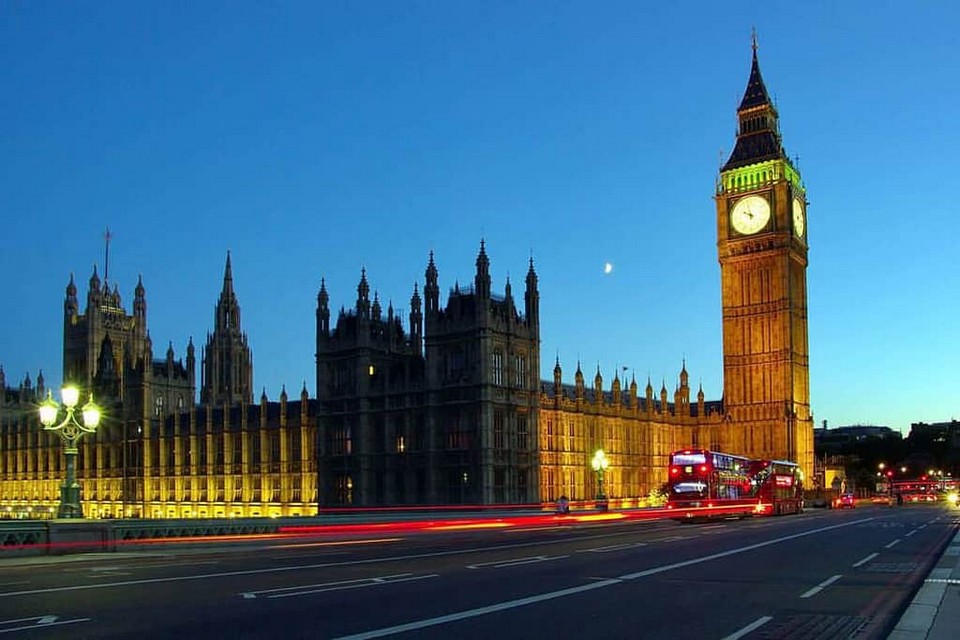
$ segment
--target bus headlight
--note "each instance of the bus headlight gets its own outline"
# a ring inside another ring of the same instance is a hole
[[[956,505],[960,499],[957,492],[951,492],[947,494],[946,498],[949,503]]]

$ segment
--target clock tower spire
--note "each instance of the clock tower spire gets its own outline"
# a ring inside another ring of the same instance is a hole
[[[808,259],[805,184],[784,150],[779,129],[779,116],[762,79],[754,34],[751,69],[746,89],[737,111],[738,127],[735,147],[721,169],[715,196],[716,205],[723,322],[724,383],[723,403],[729,426],[721,438],[726,449],[757,458],[794,460],[801,465],[807,479],[813,474],[813,419],[810,413],[806,273]]]

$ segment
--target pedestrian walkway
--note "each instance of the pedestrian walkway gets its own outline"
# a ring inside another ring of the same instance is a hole
[[[960,531],[954,537],[929,575],[887,640],[955,640],[960,638]]]

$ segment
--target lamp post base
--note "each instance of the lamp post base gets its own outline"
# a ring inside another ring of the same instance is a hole
[[[57,513],[57,518],[71,518],[75,519],[84,518],[80,498],[80,486],[75,483],[71,485],[62,485],[60,489],[60,503]]]

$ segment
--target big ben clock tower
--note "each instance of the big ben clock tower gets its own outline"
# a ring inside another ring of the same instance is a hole
[[[806,270],[808,262],[806,193],[800,175],[783,149],[778,122],[778,113],[767,92],[760,71],[754,37],[751,73],[744,96],[737,110],[739,124],[735,148],[721,169],[716,192],[718,251],[721,275],[724,375],[724,410],[728,423],[719,439],[727,450],[754,457],[792,460],[801,464],[809,487],[813,471],[813,427],[809,396]]]

